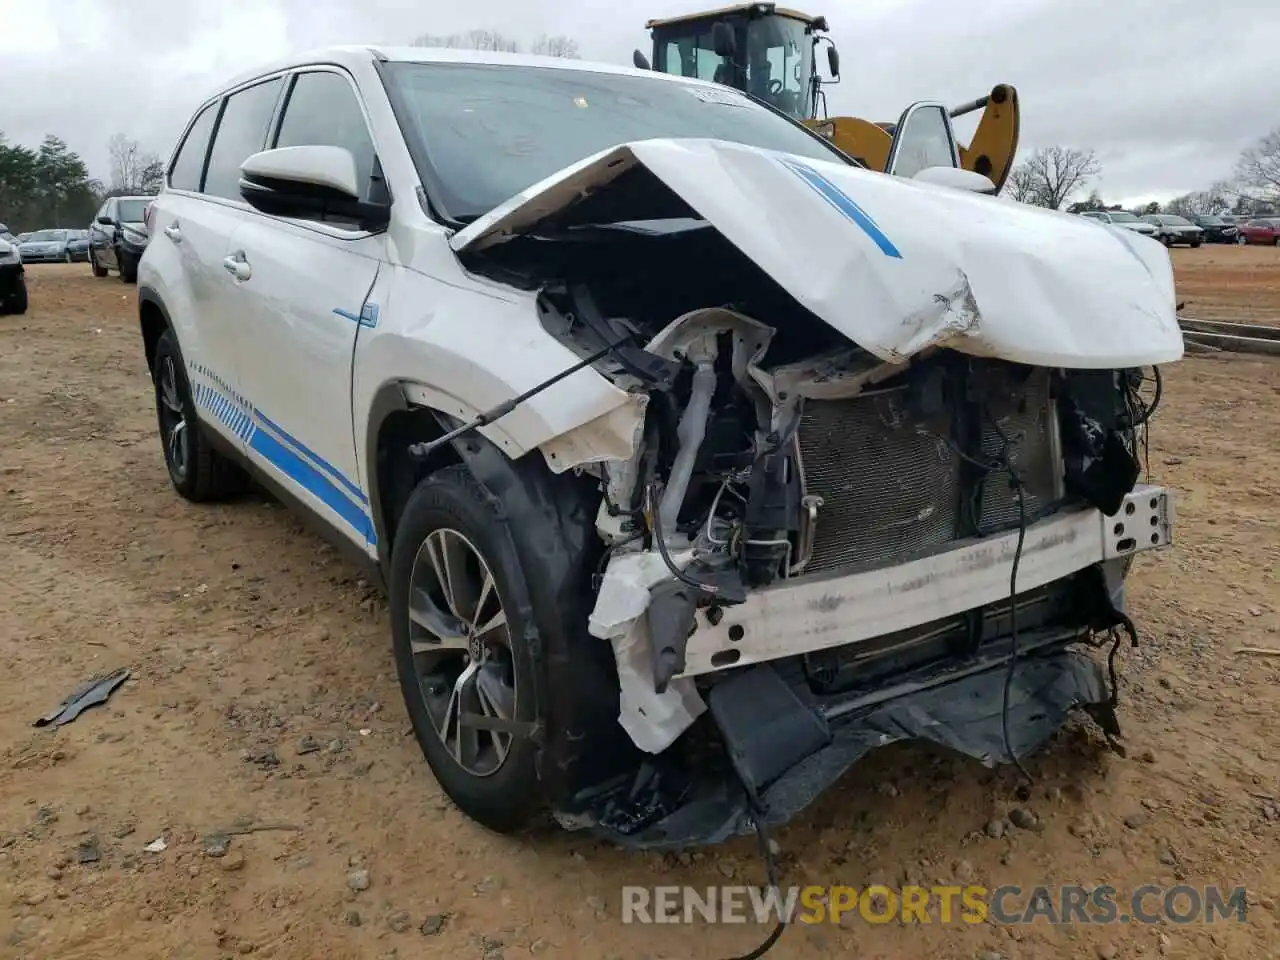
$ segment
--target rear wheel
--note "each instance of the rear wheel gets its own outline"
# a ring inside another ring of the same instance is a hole
[[[390,565],[390,599],[394,655],[405,704],[420,748],[442,788],[467,815],[495,831],[510,832],[524,825],[541,807],[540,784],[535,765],[536,745],[521,727],[534,719],[534,663],[524,642],[527,624],[508,600],[520,566],[502,523],[489,508],[483,491],[464,466],[451,466],[422,481],[410,497],[398,525]]]
[[[1195,249],[1201,247],[1201,241],[1194,241],[1190,243],[1191,248]]]
[[[1238,234],[1235,242],[1239,245],[1247,245],[1247,240],[1246,236],[1242,234]]]
[[[173,486],[182,497],[192,502],[208,502],[228,499],[242,492],[247,485],[247,476],[239,466],[214,449],[198,423],[182,356],[173,330],[164,330],[157,344],[152,370],[159,430],[165,461]]]
[[[90,264],[93,276],[101,278],[107,276],[108,270],[105,266],[101,266],[91,249],[88,255],[88,260]]]

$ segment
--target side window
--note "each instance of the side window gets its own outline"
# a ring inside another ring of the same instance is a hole
[[[280,77],[239,91],[227,98],[217,129],[204,184],[204,193],[235,200],[241,199],[239,190],[240,166],[247,157],[263,149],[269,125],[282,83]]]
[[[169,175],[169,185],[176,189],[195,191],[201,190],[201,179],[209,141],[218,112],[219,100],[206,106],[196,118],[175,157]]]
[[[895,136],[890,173],[908,178],[928,167],[937,166],[956,167],[953,151],[952,133],[949,118],[942,108],[934,106],[922,106],[906,110]]]
[[[313,145],[341,147],[350,151],[355,161],[357,180],[361,187],[361,200],[369,199],[375,157],[374,146],[361,108],[351,84],[344,76],[333,72],[319,71],[298,74],[287,100],[274,147]]]

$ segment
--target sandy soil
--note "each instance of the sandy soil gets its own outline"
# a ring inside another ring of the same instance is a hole
[[[32,267],[30,314],[0,321],[0,731],[0,956],[57,958],[418,957],[718,958],[748,951],[766,931],[755,926],[640,926],[619,923],[621,885],[759,882],[760,867],[750,843],[676,857],[630,854],[561,832],[505,840],[474,826],[444,799],[410,735],[393,676],[384,603],[342,560],[282,508],[259,498],[214,509],[189,506],[173,495],[164,472],[135,319],[135,290],[77,266]],[[1248,923],[1176,926],[829,925],[791,929],[770,957],[985,958],[1280,957],[1280,760],[1277,755],[1280,659],[1237,654],[1240,645],[1280,647],[1280,361],[1223,356],[1189,359],[1172,370],[1153,436],[1152,473],[1181,491],[1177,548],[1139,562],[1130,593],[1143,644],[1122,657],[1126,759],[1105,750],[1085,724],[1067,730],[1029,763],[1037,785],[1019,797],[1014,776],[923,748],[891,748],[873,756],[780,836],[786,883],[854,884],[969,880],[989,884],[1216,884],[1249,888]],[[1280,251],[1213,248],[1176,253],[1181,284],[1195,309],[1216,315],[1280,309]],[[54,732],[30,724],[88,676],[120,665],[134,673],[109,704]],[[1016,807],[1035,815],[1034,829],[984,830]],[[225,855],[209,856],[209,834],[232,833]]]
[[[1180,299],[1184,302],[1183,315],[1203,319],[1218,319],[1280,325],[1280,247],[1209,245],[1197,249],[1175,248],[1173,252]]]

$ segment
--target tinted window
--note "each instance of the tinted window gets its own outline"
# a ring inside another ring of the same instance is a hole
[[[446,210],[457,219],[473,219],[531,185],[584,158],[629,141],[666,137],[716,138],[830,162],[848,162],[820,138],[730,88],[697,85],[671,79],[540,67],[403,63],[387,63],[388,72],[405,107],[399,120],[406,136],[420,148],[428,163]]]
[[[142,222],[144,218],[145,207],[152,201],[140,199],[121,199],[119,203],[119,212],[118,219],[122,222]]]
[[[350,151],[355,159],[358,182],[362,187],[362,199],[368,199],[374,160],[374,147],[360,106],[350,82],[344,76],[331,72],[315,72],[298,75],[287,102],[275,145],[279,147],[317,145],[341,147]]]
[[[176,189],[196,191],[200,190],[200,183],[209,139],[217,113],[218,104],[216,101],[204,109],[197,117],[180,147],[172,165],[169,178],[170,185]]]
[[[279,78],[237,92],[228,98],[219,123],[209,161],[204,187],[204,193],[236,200],[241,199],[239,191],[240,166],[247,157],[263,149],[268,127],[282,82]]]

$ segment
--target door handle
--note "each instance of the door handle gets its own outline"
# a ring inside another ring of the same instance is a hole
[[[179,226],[175,224],[170,225],[165,227],[163,232],[171,240],[176,243],[180,243],[182,240],[182,234]]]
[[[238,281],[247,281],[252,275],[252,269],[249,263],[243,258],[243,254],[237,255],[229,255],[223,259],[223,267]]]

